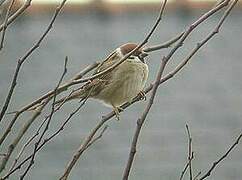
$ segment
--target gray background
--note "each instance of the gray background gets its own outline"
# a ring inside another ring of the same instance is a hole
[[[214,160],[220,157],[235,139],[242,129],[242,98],[241,94],[242,88],[242,65],[241,61],[242,53],[241,49],[242,35],[242,14],[238,11],[234,11],[227,20],[218,36],[208,43],[177,76],[160,87],[153,107],[142,131],[138,145],[138,150],[131,175],[131,179],[139,180],[144,179],[178,179],[187,157],[187,137],[184,124],[189,123],[192,134],[195,154],[194,167],[194,173],[208,169]],[[62,13],[55,23],[54,27],[39,49],[29,58],[20,73],[17,87],[9,111],[15,110],[55,87],[63,68],[64,56],[69,55],[68,70],[66,80],[87,65],[97,60],[104,59],[113,49],[126,42],[140,42],[146,34],[156,18],[157,12],[143,13],[126,13],[119,15],[110,15],[90,11],[86,14],[81,14]],[[121,179],[135,127],[137,118],[141,113],[147,102],[142,101],[131,107],[121,114],[121,120],[108,122],[109,128],[102,139],[86,152],[80,159],[71,174],[70,179],[92,180],[93,179],[106,180]],[[56,179],[61,173],[82,140],[95,125],[110,109],[103,106],[98,102],[90,100],[84,108],[74,117],[61,134],[43,149],[37,156],[34,167],[30,172],[26,179]],[[4,101],[18,57],[22,56],[27,49],[33,45],[48,24],[51,14],[24,16],[9,27],[6,36],[5,50],[1,52],[0,79],[0,103]],[[172,12],[165,15],[163,20],[149,44],[150,45],[163,42],[174,36],[197,18],[202,12],[196,13]],[[216,170],[210,179],[223,180],[240,180],[242,176],[242,148],[241,143],[226,160]],[[169,65],[168,71],[181,61],[196,43],[217,24],[218,16],[212,18],[195,31],[182,48],[175,55]],[[72,102],[64,107],[54,118],[50,127],[50,132],[54,132],[78,103]],[[169,51],[167,49],[151,54],[148,61],[150,72],[149,82],[153,82],[161,57]],[[12,132],[17,132],[30,114],[26,113],[18,122]],[[34,124],[25,137],[25,141],[44,117],[42,115]],[[4,125],[11,119],[10,115],[4,119]],[[18,173],[10,179],[18,179]],[[13,139],[12,134],[8,140]]]

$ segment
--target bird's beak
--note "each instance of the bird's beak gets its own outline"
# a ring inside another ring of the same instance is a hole
[[[140,55],[141,58],[144,58],[148,56],[149,54],[143,51],[142,51]]]

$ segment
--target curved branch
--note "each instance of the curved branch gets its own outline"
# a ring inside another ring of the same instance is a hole
[[[14,91],[15,87],[17,83],[18,74],[19,74],[21,67],[28,57],[39,47],[41,43],[47,35],[53,26],[54,23],[60,11],[63,7],[66,1],[67,0],[63,0],[61,4],[57,7],[53,16],[47,28],[44,32],[40,38],[34,45],[34,46],[29,49],[23,57],[19,59],[17,65],[9,91],[0,114],[0,123],[4,116],[9,104]],[[0,143],[0,147],[7,135],[10,131],[5,131],[4,136],[1,138]],[[7,129],[11,130],[12,125],[16,122],[14,121],[15,122],[10,122],[9,128]],[[19,117],[19,113],[17,113],[15,117]]]
[[[203,180],[210,176],[212,171],[214,170],[217,165],[227,157],[230,153],[239,143],[242,138],[242,132],[238,137],[234,143],[228,150],[225,154],[216,161],[215,161],[211,167],[207,172],[206,174],[202,176],[199,180]]]
[[[7,22],[6,25],[8,26],[10,24],[24,12],[31,4],[32,0],[26,0],[24,4],[10,17],[9,17]],[[0,33],[4,28],[4,22],[1,26],[0,24]]]
[[[142,47],[143,45],[147,43],[149,39],[154,32],[161,20],[163,13],[167,0],[165,0],[165,1],[161,6],[160,10],[159,15],[154,25],[151,30],[145,38],[142,43],[139,44],[134,50],[129,53],[117,63],[112,66],[104,71],[93,76],[88,78],[77,80],[79,81],[75,81],[79,83],[81,82],[85,82],[89,80],[91,80],[100,76],[112,70],[127,59],[130,56],[138,49]],[[82,153],[83,153],[90,142],[99,128],[103,125],[101,123],[101,125],[97,127],[92,131],[91,135],[87,137],[87,138],[77,151],[72,158],[72,159],[68,164],[67,168],[65,169],[63,174],[60,180],[66,180],[68,177],[72,169],[78,160]],[[103,123],[105,122],[102,119]]]
[[[162,79],[161,78],[162,75],[164,70],[167,63],[176,51],[183,43],[190,33],[200,24],[213,14],[223,7],[227,5],[229,1],[225,1],[227,2],[222,3],[218,6],[212,9],[206,13],[202,16],[190,26],[189,27],[182,36],[178,43],[177,44],[170,52],[167,56],[163,57],[161,63],[154,85],[152,88],[151,96],[148,102],[146,107],[143,112],[141,116],[137,121],[137,124],[130,149],[128,160],[125,168],[123,176],[123,180],[128,180],[129,175],[134,159],[134,157],[136,153],[136,149],[138,140],[142,127],[151,108],[153,104],[154,100],[158,87],[160,84]],[[189,59],[202,47],[214,34],[211,37],[210,34],[200,46],[197,46],[196,51],[193,51],[191,55],[190,54]],[[191,161],[189,165],[190,169],[190,174],[191,172]],[[189,177],[192,177],[191,173]]]
[[[0,47],[0,52],[2,50],[4,41],[5,33],[7,28],[7,24],[10,12],[12,8],[15,1],[16,0],[12,0],[7,10],[7,11],[4,21],[2,34],[1,38]]]

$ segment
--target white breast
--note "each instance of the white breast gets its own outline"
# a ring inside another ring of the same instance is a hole
[[[112,79],[105,89],[99,94],[97,98],[104,101],[106,104],[110,105],[119,106],[128,101],[131,101],[139,92],[143,90],[144,87],[148,77],[148,68],[147,64],[143,63],[136,57],[137,58],[132,59],[128,59],[114,70],[113,78]]]

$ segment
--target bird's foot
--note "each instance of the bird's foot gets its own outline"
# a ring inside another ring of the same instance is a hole
[[[120,119],[120,112],[121,112],[124,110],[120,107],[113,106],[113,110],[114,110],[117,121],[121,120]]]
[[[147,97],[146,99],[146,95],[144,91],[140,91],[139,94],[141,96],[140,100],[145,100],[146,102]]]

